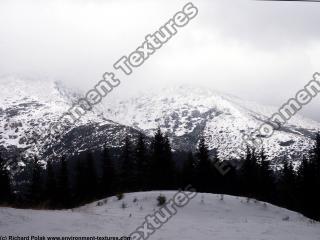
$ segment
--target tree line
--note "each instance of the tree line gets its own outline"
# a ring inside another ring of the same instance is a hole
[[[112,149],[104,148],[102,152],[95,153],[89,151],[74,157],[72,161],[66,157],[53,161],[49,161],[44,169],[38,159],[34,158],[26,168],[26,176],[21,187],[13,186],[5,159],[0,157],[0,203],[6,206],[58,209],[75,207],[98,199],[126,192],[157,190],[177,190],[190,184],[199,192],[226,194],[242,196],[272,203],[301,213],[316,220],[320,220],[320,134],[317,134],[315,143],[310,152],[305,153],[299,167],[295,168],[291,161],[284,159],[282,170],[275,170],[271,165],[263,149],[259,151],[248,148],[241,160],[242,164],[238,169],[234,167],[223,177],[214,165],[222,162],[217,153],[210,153],[204,138],[200,139],[196,152],[176,152],[172,151],[169,138],[158,129],[149,145],[142,134],[134,144],[128,136],[124,140],[124,144],[120,151],[113,153]]]

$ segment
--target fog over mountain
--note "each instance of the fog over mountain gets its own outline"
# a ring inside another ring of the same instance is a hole
[[[315,71],[320,71],[318,61],[320,56],[319,33],[318,29],[320,4],[316,3],[261,1],[224,1],[194,0],[193,4],[199,8],[199,15],[159,50],[129,77],[119,74],[123,85],[108,97],[110,101],[144,90],[174,85],[189,84],[220,91],[265,104],[279,106],[305,85]],[[154,32],[184,6],[184,1],[134,1],[123,0],[117,1],[83,0],[78,1],[68,0],[49,1],[29,0],[3,0],[0,4],[0,50],[1,54],[0,65],[0,75],[17,75],[25,78],[58,80],[75,89],[89,89],[100,80],[103,73],[112,70],[112,65],[122,56],[130,53],[142,43],[146,35]],[[302,114],[319,121],[320,116],[317,110],[320,100],[316,99],[302,110]]]

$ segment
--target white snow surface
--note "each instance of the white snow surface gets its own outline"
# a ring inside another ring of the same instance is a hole
[[[177,213],[148,239],[161,240],[181,239],[188,240],[209,239],[242,240],[320,240],[320,224],[312,221],[294,212],[265,203],[252,200],[248,202],[245,198],[230,196],[226,196],[220,201],[220,195],[199,193],[187,206],[178,209]],[[144,222],[145,216],[153,213],[159,209],[156,199],[160,194],[165,195],[168,200],[173,197],[174,192],[165,191],[161,192],[144,192],[125,194],[124,199],[118,200],[115,196],[71,210],[52,211],[44,210],[30,210],[6,208],[0,208],[0,235],[5,236],[79,236],[127,236]],[[122,208],[123,203],[127,204],[126,208]]]

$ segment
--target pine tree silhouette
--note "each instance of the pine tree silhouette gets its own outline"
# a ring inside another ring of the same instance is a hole
[[[187,160],[185,160],[182,170],[182,186],[194,185],[195,183],[195,176],[196,172],[195,171],[195,167],[196,163],[192,152],[191,151],[188,153]]]
[[[256,197],[258,196],[259,188],[259,183],[258,185],[259,177],[259,171],[258,160],[256,154],[255,149],[251,149],[247,146],[246,156],[244,160],[244,162],[240,170],[241,184],[241,193],[251,198]]]
[[[68,208],[70,205],[70,197],[69,186],[70,188],[69,181],[69,176],[68,165],[65,157],[63,156],[60,160],[60,165],[58,177],[58,187],[57,191],[58,201],[58,206],[61,208]]]
[[[314,182],[312,175],[313,170],[309,160],[306,156],[304,156],[300,166],[299,166],[297,178],[297,186],[299,206],[299,210],[304,212],[305,213],[309,216],[314,216],[313,204]]]
[[[209,153],[208,148],[205,142],[205,139],[202,137],[199,142],[198,148],[196,156],[197,156],[196,167],[196,188],[198,191],[205,192],[209,192],[213,188],[211,187],[212,181],[211,183],[212,177],[212,167],[211,163],[209,159]]]
[[[167,136],[164,136],[159,127],[153,139],[152,146],[152,162],[151,166],[153,189],[158,190],[166,190],[174,188],[175,184],[175,165],[172,159],[171,145],[169,140]]]
[[[210,182],[211,188],[211,192],[216,193],[221,193],[225,191],[226,187],[225,187],[227,179],[227,176],[225,179],[224,177],[215,166],[216,164],[220,165],[221,163],[221,162],[218,156],[218,151],[216,150],[215,149],[212,153],[210,159],[209,157],[210,162],[211,174],[211,178]]]
[[[171,144],[169,139],[167,135],[165,135],[164,138],[163,154],[164,156],[162,164],[163,168],[163,176],[165,176],[162,181],[164,190],[165,189],[170,189],[168,190],[175,189],[176,187],[177,178],[176,173],[176,167],[174,161],[173,163],[172,154]]]
[[[109,151],[107,147],[105,147],[103,151],[101,161],[102,161],[101,165],[102,169],[102,172],[100,184],[100,193],[102,197],[105,197],[110,195],[116,192],[115,185],[115,171],[112,159],[110,158]]]
[[[281,172],[281,175],[279,183],[279,187],[280,203],[284,205],[284,206],[288,206],[289,208],[294,209],[296,206],[297,197],[296,192],[296,177],[295,172],[293,168],[292,162],[287,160],[288,159],[284,159],[283,168]]]
[[[7,204],[10,202],[11,198],[11,189],[10,178],[9,173],[7,169],[7,162],[2,156],[0,152],[0,204]]]
[[[120,172],[120,176],[121,188],[124,191],[130,191],[134,190],[134,187],[136,187],[136,164],[135,164],[132,150],[132,146],[128,136],[127,135],[124,141],[124,145],[122,149],[121,161],[122,163]]]
[[[31,203],[33,206],[37,206],[40,204],[43,199],[42,176],[41,178],[42,169],[40,165],[39,161],[37,157],[34,157],[34,159],[31,166],[32,166],[32,176],[30,188],[30,199]]]
[[[260,153],[259,160],[260,165],[259,174],[259,183],[258,181],[259,186],[258,191],[259,189],[258,197],[263,200],[271,200],[274,194],[274,190],[273,185],[274,187],[273,174],[270,165],[270,161],[268,161],[264,149],[262,149]]]
[[[307,187],[309,191],[308,194],[308,201],[309,202],[305,203],[308,207],[308,211],[312,216],[313,217],[317,219],[320,219],[320,211],[319,207],[320,199],[320,194],[318,190],[319,188],[320,190],[320,133],[317,133],[316,136],[314,145],[310,151],[308,173],[307,171],[308,176],[304,176],[310,181],[308,181],[309,187]]]
[[[135,156],[137,179],[138,190],[146,190],[151,188],[150,183],[151,179],[150,172],[150,168],[151,168],[149,159],[150,159],[147,155],[147,150],[144,138],[145,137],[141,134],[140,133],[138,140],[135,150]]]
[[[53,164],[52,166],[52,161],[48,161],[47,163],[46,172],[45,195],[45,198],[48,203],[49,206],[51,207],[55,207],[57,199],[57,188],[56,177],[54,173]]]
[[[164,143],[164,138],[160,128],[158,128],[157,132],[156,132],[152,142],[152,167],[151,171],[152,173],[152,187],[155,191],[156,190],[163,188],[163,182],[162,184],[163,177],[162,173],[163,174],[162,170],[163,168],[162,161],[164,157],[164,151],[163,147]]]
[[[74,205],[78,205],[87,201],[89,197],[88,194],[88,188],[86,167],[86,163],[84,158],[81,154],[81,156],[78,156],[76,161],[75,178],[75,195],[73,203]]]
[[[95,167],[95,163],[93,155],[91,151],[89,151],[86,156],[86,188],[85,188],[88,195],[88,199],[91,200],[96,198],[97,197],[98,189],[97,179],[97,175]]]

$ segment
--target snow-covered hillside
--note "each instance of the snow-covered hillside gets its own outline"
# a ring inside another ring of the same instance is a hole
[[[107,98],[105,103],[100,104],[87,114],[74,126],[70,126],[69,131],[58,137],[62,141],[57,141],[55,137],[45,135],[50,123],[60,118],[82,95],[80,91],[68,89],[64,85],[48,81],[32,80],[27,80],[15,77],[8,77],[1,79],[0,98],[0,146],[4,147],[11,152],[18,150],[29,155],[38,154],[46,158],[55,153],[59,155],[66,154],[73,154],[90,149],[104,146],[119,147],[126,134],[137,135],[140,131],[150,137],[159,126],[170,136],[174,150],[195,150],[200,136],[204,136],[211,150],[218,150],[220,157],[225,159],[242,143],[242,133],[252,133],[278,109],[274,107],[269,107],[210,90],[187,87],[174,87],[146,93],[126,100],[112,101]],[[320,128],[319,123],[298,115],[271,137],[264,139],[264,146],[269,157],[279,159],[283,156],[292,157],[298,155],[312,146],[312,137]],[[40,127],[45,130],[41,138],[32,139],[32,129]]]
[[[52,136],[48,134],[49,124],[58,120],[80,97],[79,91],[72,91],[60,83],[47,81],[33,80],[27,80],[16,77],[7,77],[1,79],[0,97],[0,147],[4,147],[9,154],[19,152],[24,153],[21,155],[42,155],[44,158],[52,156],[54,153],[58,155],[67,155],[105,146],[116,147],[120,146],[123,139],[127,134],[138,134],[138,131],[135,130],[104,118],[93,111],[89,112],[80,119],[76,125],[70,125],[68,131],[59,136]],[[39,127],[43,133],[40,137],[34,138],[32,132]],[[23,166],[23,161],[19,163]]]
[[[176,239],[194,240],[203,239],[250,240],[302,240],[320,240],[320,223],[315,223],[299,214],[268,204],[252,200],[248,202],[245,198],[226,196],[221,200],[219,195],[199,193],[187,206],[178,209],[177,213],[163,227],[158,230],[149,239],[159,240]],[[10,235],[15,236],[116,236],[128,235],[143,223],[146,216],[158,210],[156,198],[161,194],[166,196],[167,200],[173,197],[174,192],[142,192],[126,194],[121,201],[114,197],[95,202],[76,209],[60,211],[29,210],[6,208],[0,208],[0,232],[2,236]]]
[[[220,157],[228,157],[230,152],[234,151],[238,147],[242,141],[242,132],[247,134],[255,132],[270,117],[279,110],[275,107],[264,106],[256,103],[243,100],[236,97],[209,90],[183,86],[163,89],[157,92],[152,92],[107,106],[104,110],[106,118],[141,130],[150,135],[160,126],[173,140],[174,148],[179,149],[194,149],[198,140],[201,135],[205,136],[210,149],[218,149]],[[311,137],[320,129],[319,123],[298,115],[293,118],[270,138],[264,138],[264,146],[267,153],[271,158],[285,156],[291,157],[298,154],[302,150],[308,149],[312,143]]]

